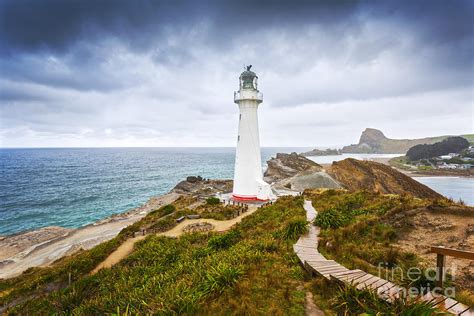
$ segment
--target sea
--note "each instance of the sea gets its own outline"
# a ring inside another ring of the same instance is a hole
[[[121,213],[145,203],[150,197],[167,193],[180,181],[191,175],[199,175],[205,178],[228,179],[233,178],[235,148],[72,148],[10,149],[2,148],[0,154],[0,235],[7,235],[48,226],[59,226],[73,228],[83,226],[117,213]],[[473,179],[443,177],[439,178],[417,178],[417,180],[456,200],[461,199],[470,205],[474,205],[472,194],[474,184]],[[262,168],[266,168],[266,161],[279,152],[304,152],[310,148],[285,148],[267,147],[262,149]],[[358,159],[371,159],[370,155],[351,155]],[[326,156],[313,158],[337,160],[344,158],[337,156],[333,159]]]

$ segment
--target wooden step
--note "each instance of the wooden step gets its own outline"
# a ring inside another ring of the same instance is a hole
[[[354,280],[356,279],[364,276],[368,274],[367,273],[363,271],[359,272],[356,272],[352,274],[349,274],[341,276],[336,277],[336,278],[344,283],[349,283]]]

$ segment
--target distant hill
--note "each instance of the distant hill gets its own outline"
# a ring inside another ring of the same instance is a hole
[[[371,128],[366,128],[362,133],[358,144],[355,144],[343,147],[341,151],[343,153],[368,153],[391,154],[405,154],[411,147],[422,144],[433,144],[441,141],[451,136],[449,135],[434,137],[430,137],[418,139],[392,139],[388,138],[379,130]],[[474,134],[470,134],[461,136],[470,142],[474,142]]]
[[[416,145],[407,151],[406,156],[412,161],[423,159],[427,159],[432,158],[437,156],[446,155],[450,153],[458,153],[464,149],[469,148],[469,142],[465,138],[461,137],[448,137],[442,141],[432,144],[422,144]]]

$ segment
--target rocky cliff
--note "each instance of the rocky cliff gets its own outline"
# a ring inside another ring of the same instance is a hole
[[[365,190],[387,194],[410,194],[416,197],[423,198],[442,198],[442,196],[433,190],[387,165],[370,161],[363,161],[350,158],[338,162],[334,162],[328,171],[328,174],[345,188],[352,191],[361,190]]]
[[[200,176],[188,176],[185,180],[178,183],[170,192],[171,193],[185,194],[198,195],[207,196],[205,195],[211,196],[217,193],[228,192],[232,192],[233,180],[206,179],[204,179]]]
[[[413,146],[421,144],[432,144],[441,141],[449,136],[432,137],[419,139],[392,139],[388,138],[379,130],[371,128],[366,128],[362,133],[358,144],[355,144],[343,147],[341,151],[344,153],[371,153],[400,154],[404,154]]]
[[[290,154],[278,153],[275,158],[273,158],[267,161],[268,167],[264,174],[265,180],[271,182],[277,181],[283,179],[295,176],[299,173],[304,172],[308,173],[317,172],[322,170],[322,166],[303,156],[294,152]]]

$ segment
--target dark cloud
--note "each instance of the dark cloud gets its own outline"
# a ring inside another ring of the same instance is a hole
[[[317,25],[326,27],[326,31],[338,33],[355,32],[365,18],[375,18],[392,20],[420,35],[425,40],[440,44],[455,42],[472,36],[473,1],[448,2],[443,0],[421,1],[280,1],[263,0],[259,1],[161,1],[139,0],[134,1],[118,0],[89,1],[73,0],[69,1],[53,0],[34,1],[22,0],[5,0],[0,3],[0,12],[2,48],[3,52],[26,51],[48,49],[66,51],[75,42],[83,39],[101,41],[105,35],[119,38],[133,46],[148,46],[150,41],[162,36],[171,31],[190,28],[202,21],[209,21],[212,25],[211,33],[213,37],[217,36],[219,40],[211,42],[219,46],[221,40],[231,40],[233,36],[248,32],[250,36],[258,36],[258,31],[269,28],[285,28],[292,27],[300,29],[306,25]]]
[[[221,0],[185,1],[107,0],[95,1],[73,0],[0,0],[0,85],[1,135],[10,135],[20,127],[32,133],[77,133],[78,137],[119,137],[151,135],[168,135],[169,141],[192,138],[197,129],[204,135],[209,124],[214,124],[220,135],[233,135],[231,127],[236,109],[232,101],[232,91],[236,89],[238,72],[244,63],[253,63],[260,77],[260,86],[265,96],[265,108],[274,123],[283,129],[309,130],[313,121],[305,121],[316,113],[321,127],[328,128],[354,124],[346,117],[338,116],[338,108],[344,108],[348,114],[352,103],[362,112],[358,120],[364,123],[367,116],[377,116],[389,126],[388,112],[394,117],[405,111],[390,112],[396,100],[401,99],[400,107],[409,112],[411,101],[422,114],[436,98],[445,101],[456,91],[457,100],[449,101],[460,108],[459,120],[465,120],[466,107],[473,99],[473,1],[269,1],[229,1]],[[448,115],[438,101],[430,113],[432,122]],[[283,111],[292,112],[298,119],[291,120]],[[208,130],[209,138],[217,137],[215,132]]]

